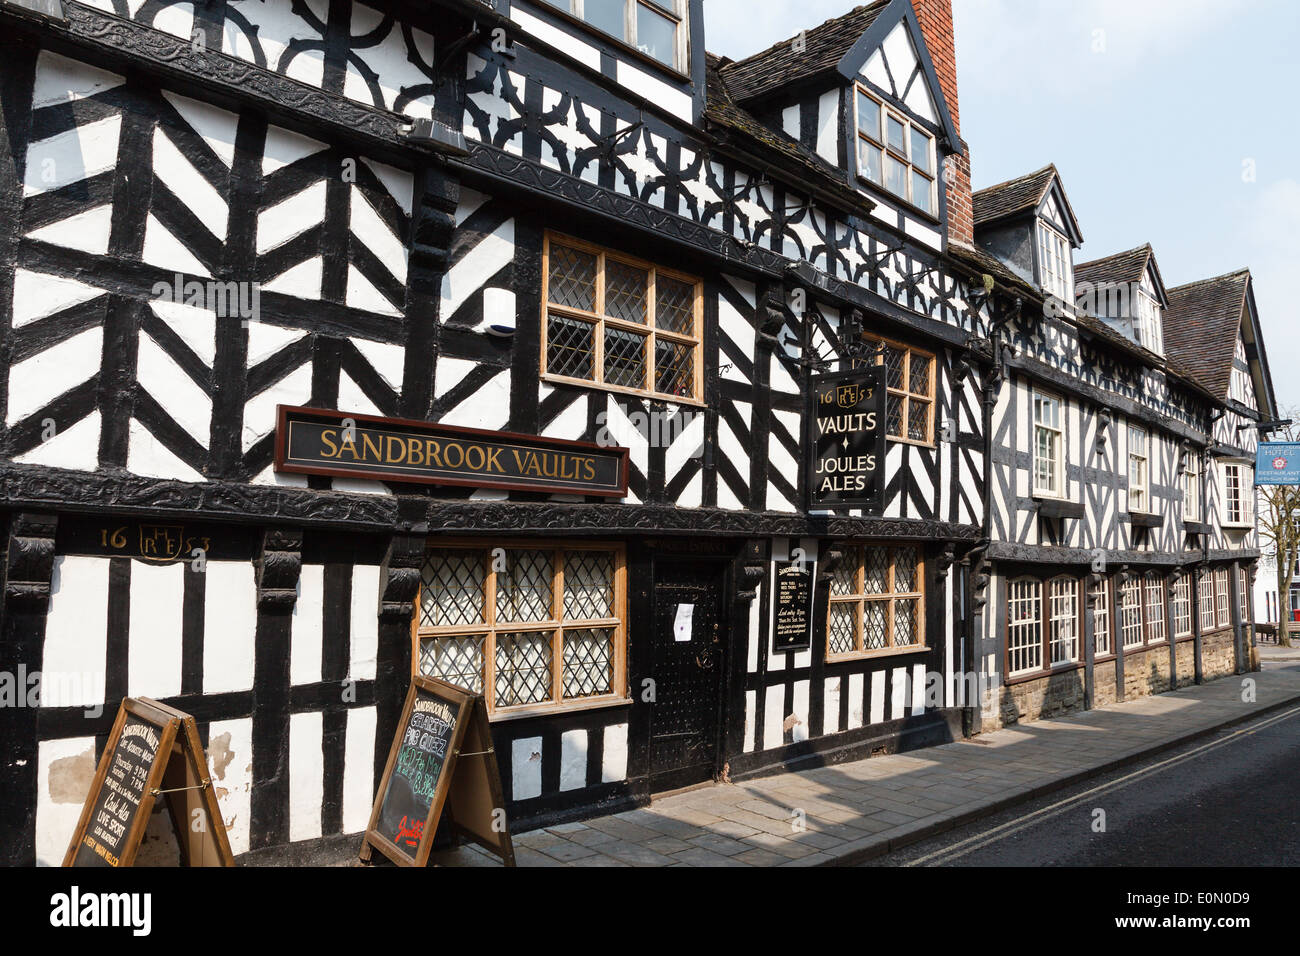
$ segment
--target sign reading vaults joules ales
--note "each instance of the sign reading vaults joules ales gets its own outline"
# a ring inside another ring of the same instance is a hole
[[[277,422],[275,468],[278,472],[444,485],[614,497],[623,497],[627,494],[629,450],[621,448],[440,425],[327,410],[279,406]]]
[[[871,365],[845,373],[817,377],[813,379],[809,420],[811,459],[809,463],[808,485],[811,510],[845,508],[861,509],[868,515],[880,515],[883,506],[886,420],[886,390],[883,366]]]

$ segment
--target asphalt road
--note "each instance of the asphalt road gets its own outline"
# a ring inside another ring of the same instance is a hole
[[[1263,719],[1224,730],[1188,746],[1158,756],[864,864],[870,866],[1294,866],[1300,864],[1300,707],[1287,707]]]

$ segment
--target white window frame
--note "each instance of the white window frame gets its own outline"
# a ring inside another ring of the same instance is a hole
[[[1080,659],[1079,594],[1079,580],[1069,577],[1057,577],[1050,581],[1048,587],[1048,651],[1051,668],[1078,663]]]
[[[1185,456],[1185,465],[1183,473],[1183,518],[1185,522],[1200,522],[1202,518],[1201,485],[1201,462],[1199,452],[1193,449],[1188,451]]]
[[[1147,645],[1158,645],[1166,642],[1168,634],[1165,618],[1165,583],[1163,578],[1158,572],[1150,571],[1143,576],[1144,614],[1144,630]]]
[[[1193,631],[1191,576],[1187,574],[1181,574],[1177,579],[1171,592],[1171,608],[1174,635],[1176,639],[1191,636]]]
[[[1248,474],[1249,464],[1241,461],[1223,462],[1222,469],[1223,512],[1222,522],[1225,527],[1244,528],[1252,527],[1254,523],[1253,496],[1253,475]]]
[[[1231,625],[1230,607],[1229,574],[1228,568],[1221,568],[1214,571],[1217,619],[1216,626],[1220,628]]]
[[[1114,653],[1111,631],[1110,606],[1110,584],[1109,579],[1103,579],[1099,587],[1092,591],[1096,598],[1093,610],[1094,616],[1094,640],[1096,657],[1106,657]]]
[[[1143,278],[1136,292],[1137,307],[1134,311],[1134,328],[1138,344],[1159,355],[1164,355],[1161,310],[1155,289],[1147,273]]]
[[[1067,495],[1066,480],[1066,449],[1063,419],[1067,413],[1067,407],[1063,399],[1049,392],[1034,388],[1031,397],[1034,427],[1032,462],[1034,494],[1063,499]],[[1045,433],[1048,443],[1053,451],[1045,458],[1050,471],[1049,482],[1045,484],[1039,481],[1046,469],[1040,469],[1040,437]],[[1055,423],[1045,422],[1041,413],[1045,407],[1055,409]]]
[[[1145,646],[1145,637],[1143,611],[1144,595],[1142,578],[1134,575],[1119,588],[1119,626],[1122,648],[1126,651],[1130,649]]]
[[[900,111],[885,103],[881,97],[870,91],[860,82],[854,84],[854,100],[852,106],[855,133],[854,154],[859,179],[882,191],[884,195],[905,203],[926,217],[938,221],[940,214],[939,181],[937,141],[935,134]],[[884,166],[887,155],[904,167],[905,196],[901,196],[886,187]],[[874,102],[879,109],[881,128],[873,133],[861,127],[859,97],[864,97]],[[864,141],[881,151],[880,181],[868,177],[861,158]],[[903,125],[905,151],[901,153],[889,144],[885,128],[887,121],[891,116]],[[917,160],[913,153],[913,129],[928,140],[928,172],[917,166]],[[914,173],[930,183],[929,209],[916,203],[914,193]]]
[[[1150,498],[1150,436],[1146,429],[1134,424],[1128,423],[1128,511],[1142,514],[1149,513],[1151,505]],[[1140,483],[1134,483],[1134,465],[1139,464]],[[1135,450],[1135,439],[1139,436],[1141,440],[1141,449],[1140,453]],[[1135,507],[1135,494],[1137,498]]]
[[[1216,608],[1215,577],[1213,573],[1209,571],[1202,573],[1198,581],[1198,600],[1201,632],[1208,632],[1216,629]]]
[[[1008,583],[1007,620],[1007,675],[1013,677],[1043,672],[1043,583],[1040,579],[1027,577],[1014,579]]]
[[[1056,228],[1041,218],[1037,220],[1037,243],[1040,285],[1045,291],[1070,304],[1074,302],[1074,283],[1072,267],[1072,255],[1069,240]]]

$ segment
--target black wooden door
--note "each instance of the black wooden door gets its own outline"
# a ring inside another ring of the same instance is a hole
[[[720,722],[722,703],[725,628],[720,618],[722,587],[720,566],[661,559],[657,562],[653,629],[655,700],[651,707],[651,789],[661,792],[713,779],[717,772]]]

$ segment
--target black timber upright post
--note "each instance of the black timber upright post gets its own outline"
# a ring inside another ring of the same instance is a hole
[[[1204,567],[1200,565],[1192,575],[1193,584],[1192,591],[1192,616],[1194,647],[1194,681],[1197,686],[1204,682],[1203,674],[1202,643],[1203,639],[1201,621],[1200,597],[1202,580],[1208,572]]]
[[[11,675],[17,699],[0,704],[0,828],[0,864],[7,866],[32,866],[35,862],[35,821],[39,787],[38,732],[39,702],[27,699],[29,679],[41,671],[46,622],[54,563],[57,517],[53,515],[18,513],[11,517],[5,549],[3,590],[0,600],[0,671]]]
[[[1116,578],[1116,586],[1115,603],[1121,612],[1115,616],[1115,625],[1113,629],[1112,642],[1115,655],[1116,679],[1116,702],[1124,701],[1125,695],[1124,664],[1125,654],[1123,620],[1123,589],[1133,575],[1127,566],[1123,566]],[[1139,588],[1139,606],[1142,600],[1141,590]]]
[[[1085,709],[1090,710],[1095,707],[1095,693],[1096,621],[1097,607],[1102,591],[1105,586],[1105,576],[1094,572],[1086,578],[1084,605],[1087,612],[1084,616],[1084,673],[1085,677],[1084,698]]]
[[[1245,673],[1248,668],[1246,662],[1244,644],[1243,621],[1241,611],[1240,563],[1235,561],[1229,566],[1229,591],[1230,613],[1233,630],[1235,673],[1240,674]]]
[[[271,529],[265,531],[256,564],[257,612],[252,720],[253,757],[250,805],[250,850],[289,842],[289,734],[291,689],[290,666],[292,620],[302,562],[303,531]]]
[[[376,723],[376,745],[374,753],[375,780],[381,777],[388,756],[389,744],[395,735],[413,671],[412,625],[419,588],[429,527],[425,516],[426,500],[422,498],[399,499],[399,527],[390,540],[380,570],[380,589],[378,609],[378,652],[375,683]]]

